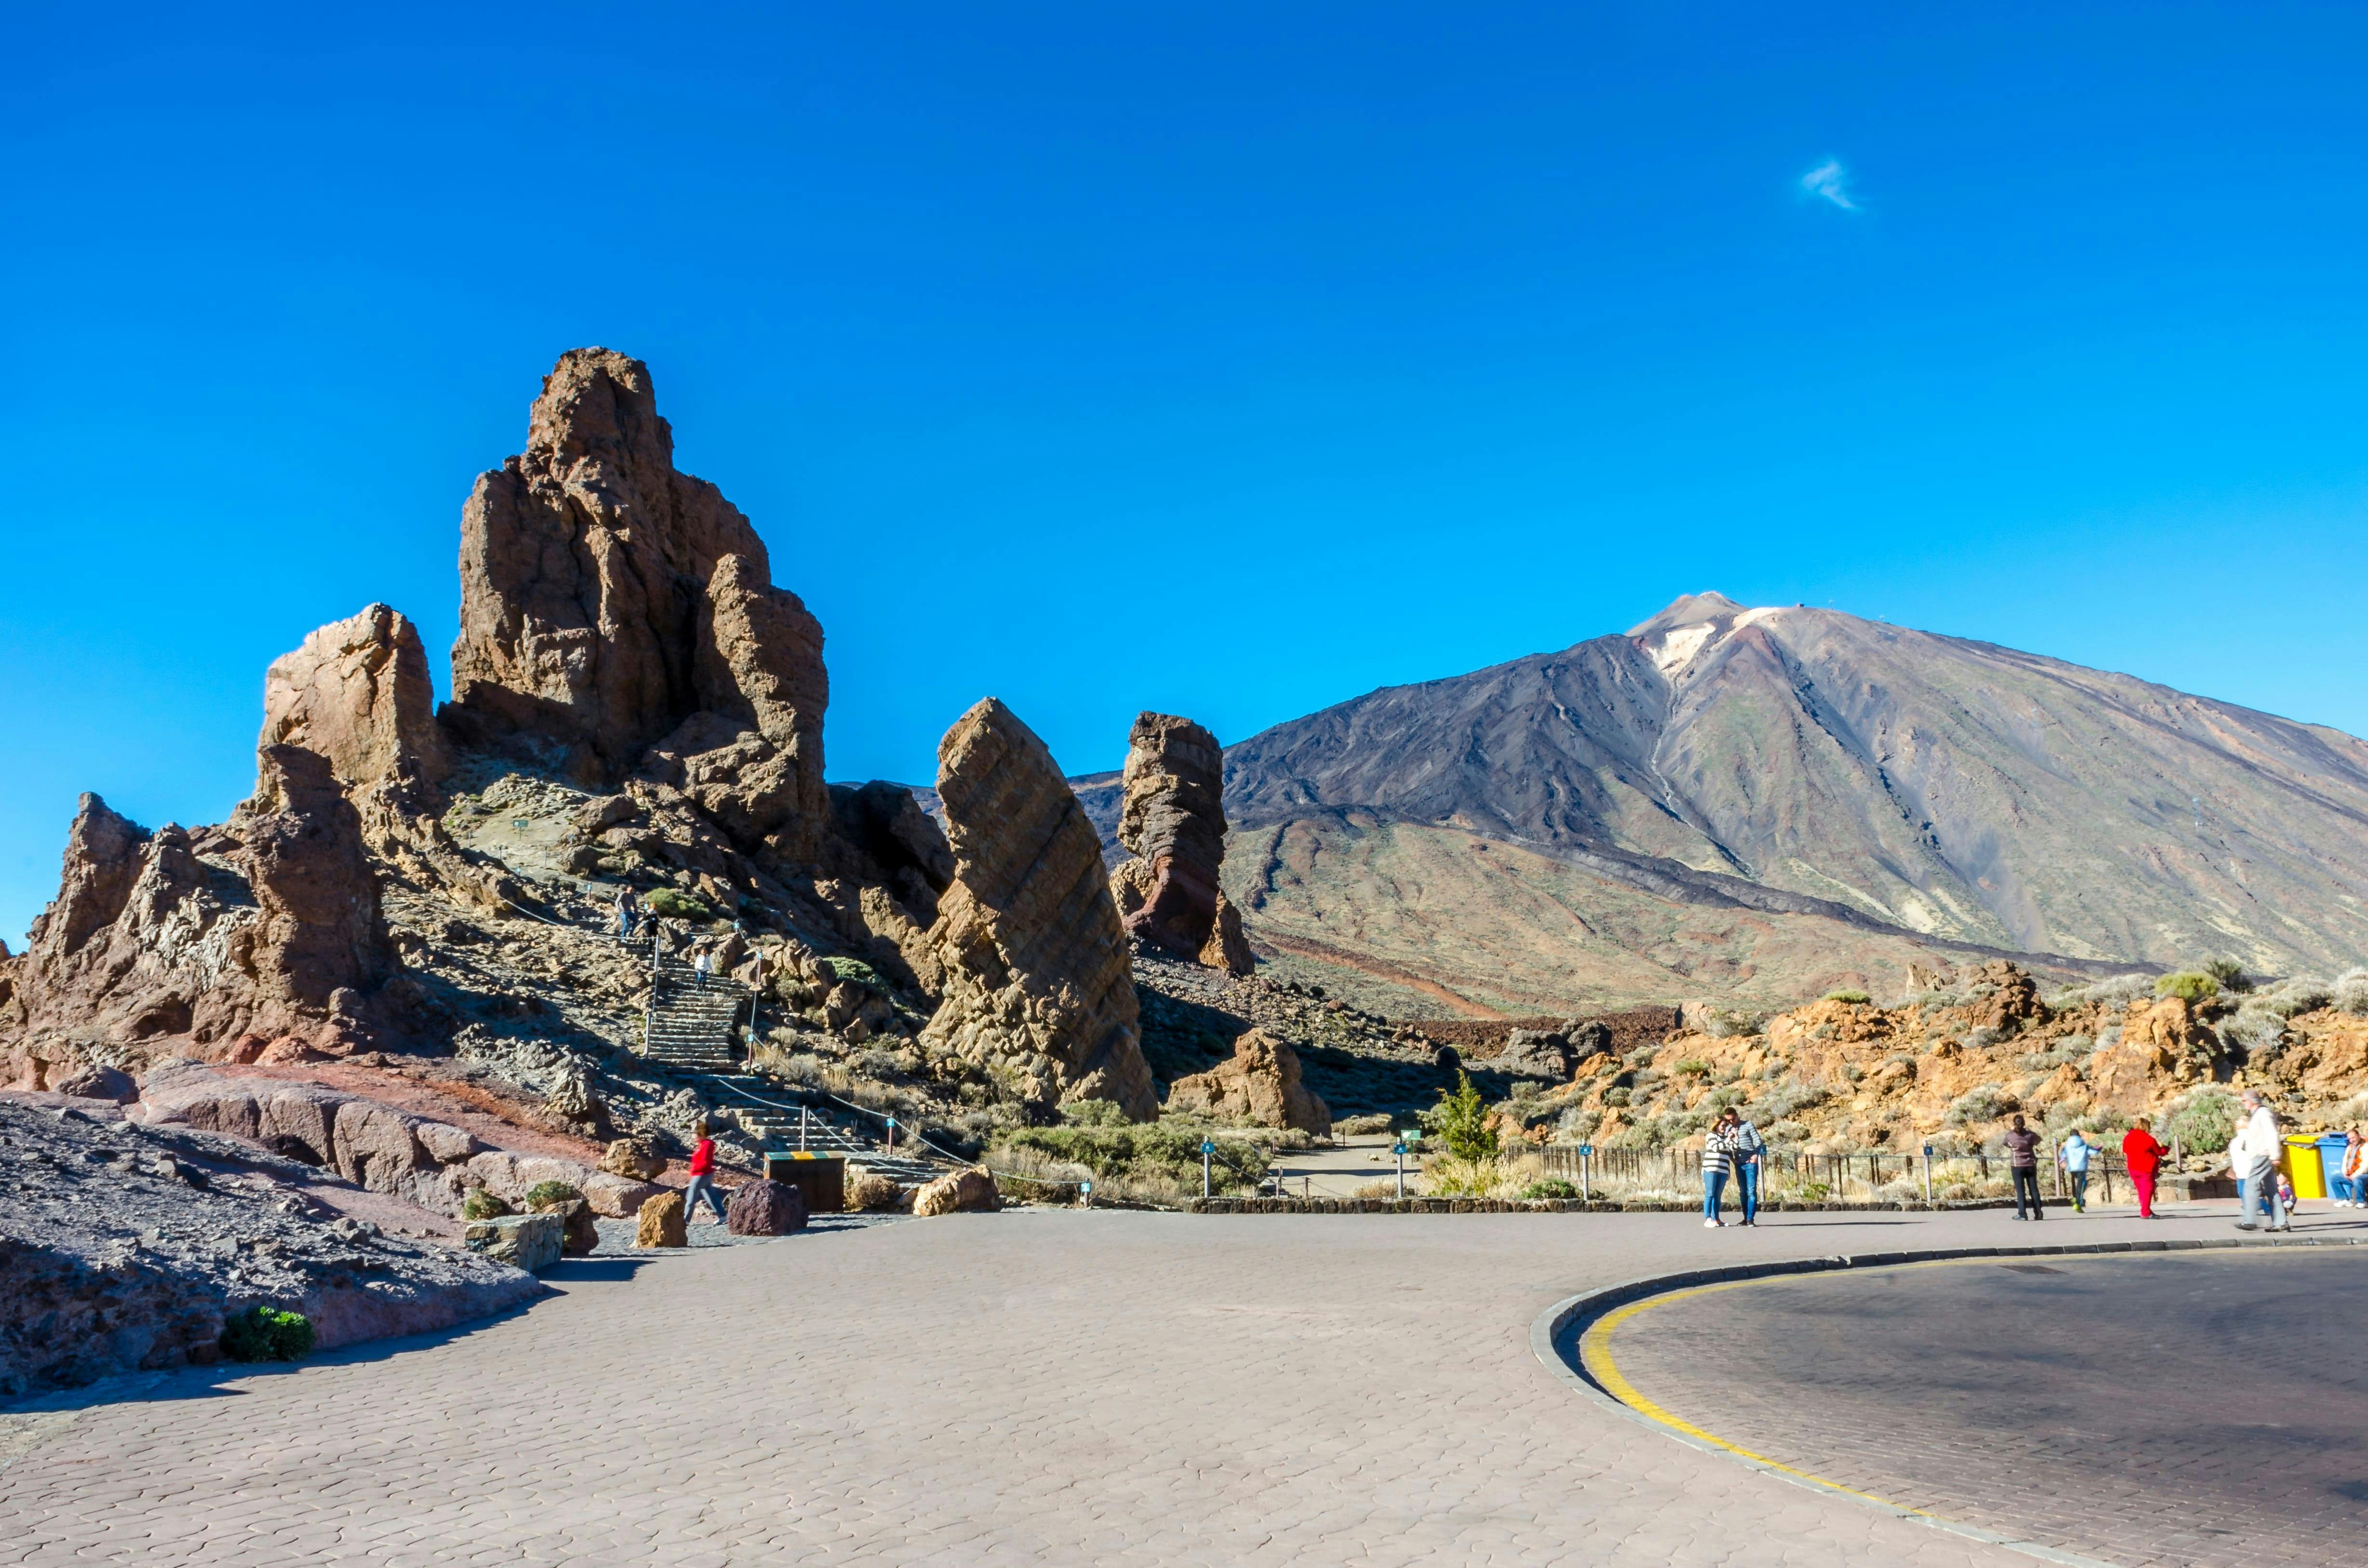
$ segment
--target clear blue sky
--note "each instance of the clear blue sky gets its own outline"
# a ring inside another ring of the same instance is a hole
[[[598,6],[315,7],[9,6],[0,24],[0,128],[8,151],[0,301],[7,571],[0,575],[0,931],[13,939],[50,894],[76,791],[93,788],[142,823],[218,821],[248,789],[263,667],[315,625],[382,598],[424,624],[438,671],[455,628],[457,517],[473,475],[518,449],[538,377],[563,348],[598,342],[649,360],[684,463],[739,504],[828,631],[832,776],[927,778],[941,729],[981,693],[1001,694],[1076,771],[1115,766],[1139,708],[1194,714],[1228,740],[1380,685],[1461,671],[1629,626],[1683,591],[1818,603],[2027,648],[2367,733],[2360,591],[2368,581],[2367,13],[2356,6],[1264,5]]]

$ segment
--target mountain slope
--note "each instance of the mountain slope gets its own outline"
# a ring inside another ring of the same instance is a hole
[[[1384,689],[1269,730],[1228,750],[1227,812],[1236,832],[1226,877],[1253,929],[1307,926],[1326,893],[1249,864],[1280,828],[1345,849],[1344,813],[1511,846],[1653,899],[1816,923],[1840,957],[1913,941],[2163,964],[2221,952],[2269,971],[2353,962],[2368,937],[2368,744],[2342,733],[2027,653],[1804,608],[1751,609],[1706,593],[1682,599],[1630,631],[1453,678]],[[1373,904],[1358,944],[1428,949],[1440,971],[1490,969],[1507,938],[1476,915],[1497,902],[1474,871],[1451,899],[1430,858],[1424,884],[1464,917],[1416,941]],[[1558,992],[1592,961],[1571,950],[1566,966],[1516,965]],[[1386,878],[1410,840],[1390,848],[1362,844],[1360,879]]]

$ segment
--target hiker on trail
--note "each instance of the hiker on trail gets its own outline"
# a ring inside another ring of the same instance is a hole
[[[2259,1090],[2244,1089],[2241,1099],[2247,1114],[2246,1122],[2229,1146],[2230,1167],[2238,1183],[2240,1206],[2237,1227],[2248,1231],[2258,1229],[2257,1213],[2270,1216],[2271,1231],[2291,1230],[2290,1212],[2278,1206],[2275,1176],[2282,1142],[2275,1115],[2267,1106]]]
[[[1723,1118],[1707,1132],[1702,1156],[1704,1224],[1706,1228],[1724,1228],[1724,1221],[1719,1217],[1722,1196],[1730,1174],[1736,1152],[1734,1142]]]
[[[620,943],[631,943],[640,921],[641,908],[639,897],[631,886],[620,887],[614,902],[618,928],[618,936]]]
[[[2018,1114],[2011,1119],[2011,1129],[2003,1138],[2009,1155],[2015,1199],[2015,1219],[2044,1220],[2036,1170],[2036,1150],[2041,1141],[2040,1135],[2028,1130],[2024,1116]],[[2030,1209],[2029,1214],[2024,1211],[2027,1194]]]
[[[702,1119],[694,1124],[693,1130],[697,1142],[688,1165],[689,1180],[685,1192],[685,1224],[693,1222],[698,1203],[703,1196],[712,1208],[717,1224],[727,1222],[725,1206],[713,1182],[714,1143],[708,1122]]]
[[[1730,1144],[1734,1178],[1742,1212],[1740,1225],[1756,1228],[1764,1142],[1752,1122],[1741,1118],[1739,1111],[1731,1106],[1723,1112],[1719,1123],[1726,1131]]]
[[[708,980],[712,971],[714,960],[711,950],[701,947],[692,960],[697,989],[703,992],[706,988]]]
[[[2368,1139],[2364,1139],[2360,1130],[2355,1127],[2348,1131],[2346,1151],[2342,1157],[2340,1176],[2349,1206],[2358,1208],[2368,1207]]]
[[[2070,1179],[2075,1212],[2084,1213],[2089,1165],[2093,1150],[2077,1128],[2069,1131],[2057,1151],[2057,1163]]]
[[[2124,1136],[2122,1145],[2128,1172],[2136,1193],[2140,1218],[2146,1221],[2156,1218],[2152,1209],[2157,1172],[2167,1151],[2153,1135],[2145,1118],[2136,1118]]]

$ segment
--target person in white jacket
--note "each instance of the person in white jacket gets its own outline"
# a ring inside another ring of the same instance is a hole
[[[2275,1176],[2282,1143],[2277,1119],[2257,1090],[2248,1089],[2241,1095],[2247,1119],[2229,1147],[2231,1170],[2238,1181],[2240,1206],[2237,1227],[2248,1231],[2258,1228],[2256,1211],[2269,1214],[2271,1231],[2291,1231],[2291,1216],[2277,1198]]]

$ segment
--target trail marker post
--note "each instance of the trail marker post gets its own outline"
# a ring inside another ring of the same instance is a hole
[[[1405,1200],[1405,1155],[1407,1148],[1403,1135],[1394,1141],[1393,1151],[1396,1164],[1396,1199],[1401,1201]]]
[[[1206,1137],[1201,1142],[1203,1169],[1203,1199],[1212,1197],[1212,1161],[1214,1146],[1213,1140]]]
[[[1931,1168],[1932,1145],[1927,1142],[1920,1147],[1923,1164],[1923,1181],[1925,1197],[1928,1206],[1933,1201]]]
[[[896,1118],[891,1114],[886,1119],[886,1137],[885,1153],[893,1157],[896,1125]]]
[[[1593,1149],[1591,1143],[1581,1143],[1578,1148],[1581,1179],[1582,1200],[1591,1202],[1590,1181],[1590,1166]]]
[[[1090,1209],[1091,1205],[1092,1181],[1087,1180],[1080,1183],[1081,1202],[1084,1207]]]

